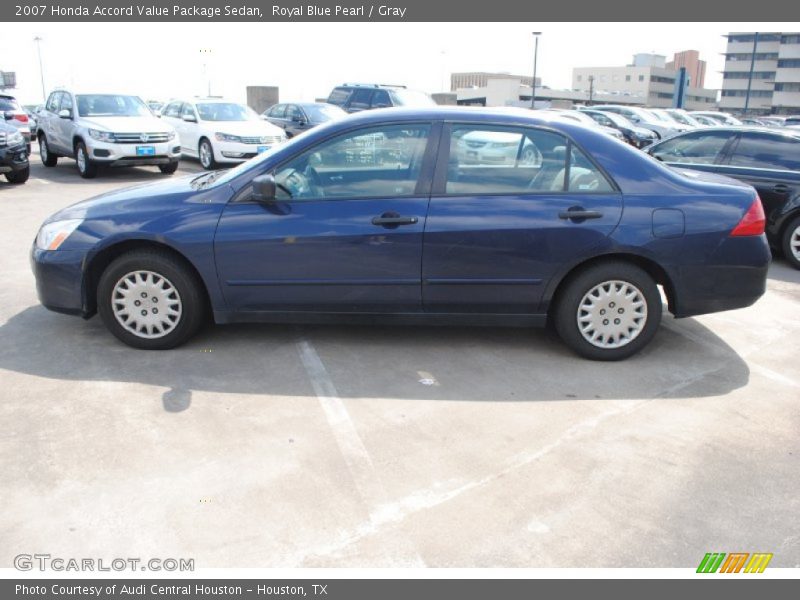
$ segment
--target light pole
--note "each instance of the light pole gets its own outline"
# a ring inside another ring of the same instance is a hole
[[[589,75],[588,79],[589,81],[589,94],[588,105],[591,106],[593,101],[593,95],[594,91],[593,87],[594,77],[593,75]]]
[[[43,66],[41,53],[40,42],[42,41],[42,37],[37,36],[32,40],[36,43],[40,70],[40,75],[42,91],[43,102],[46,102],[46,91],[43,73]]]
[[[200,48],[200,54],[202,55],[203,63],[203,71],[207,78],[207,96],[210,97],[211,95],[211,77],[209,72],[208,63],[210,62],[212,50],[208,48]]]
[[[534,54],[533,69],[533,79],[531,87],[532,89],[531,100],[531,104],[530,108],[533,109],[535,108],[536,86],[537,66],[538,52],[538,43],[541,32],[532,32],[535,42]]]
[[[747,116],[751,91],[751,90],[757,46],[759,38],[759,32],[755,32],[754,37],[753,49],[751,59],[750,68],[747,87],[744,107],[743,114]]]

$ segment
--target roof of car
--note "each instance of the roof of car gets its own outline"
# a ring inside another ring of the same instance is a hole
[[[800,138],[800,131],[792,131],[787,128],[774,128],[743,125],[745,126],[723,125],[718,127],[699,129],[694,129],[680,133],[673,137],[680,137],[691,133],[702,132],[708,132],[712,133],[721,132],[727,132],[736,133],[741,132],[764,133],[776,135],[781,135],[785,137]]]

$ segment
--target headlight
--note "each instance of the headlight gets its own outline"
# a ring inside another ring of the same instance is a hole
[[[90,137],[98,141],[112,143],[116,141],[113,133],[94,129],[89,129],[88,132]]]
[[[219,141],[237,142],[241,142],[240,136],[233,135],[224,133],[216,132],[214,137]]]
[[[169,141],[173,140],[176,136],[176,135],[175,131],[169,131],[167,135],[167,140]]]
[[[72,219],[53,222],[43,225],[38,232],[35,243],[38,250],[57,250],[69,236],[83,221],[83,219]]]

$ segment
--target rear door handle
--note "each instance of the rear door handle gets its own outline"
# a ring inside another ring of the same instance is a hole
[[[387,227],[396,227],[402,225],[409,225],[418,223],[418,217],[414,216],[402,216],[396,213],[385,213],[379,217],[374,217],[371,221],[373,225]]]
[[[784,194],[788,193],[790,190],[788,185],[784,184],[776,184],[773,188],[774,193]]]
[[[597,219],[602,218],[603,214],[601,212],[597,211],[578,209],[570,209],[568,210],[559,212],[559,218],[566,220],[576,220]]]

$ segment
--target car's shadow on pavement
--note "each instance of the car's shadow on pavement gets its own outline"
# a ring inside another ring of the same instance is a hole
[[[179,412],[190,408],[193,392],[252,394],[292,397],[315,395],[313,384],[303,365],[300,349],[308,343],[319,357],[339,396],[346,398],[386,398],[455,401],[513,402],[594,399],[639,399],[720,396],[747,385],[750,368],[737,353],[701,323],[691,319],[676,321],[668,315],[654,340],[643,352],[623,362],[605,363],[583,360],[567,350],[554,334],[546,330],[478,328],[239,325],[209,326],[183,347],[169,351],[140,351],[127,347],[111,336],[97,317],[87,321],[50,312],[36,305],[17,314],[0,327],[0,369],[56,380],[126,382],[163,387],[161,400],[166,411]]]

